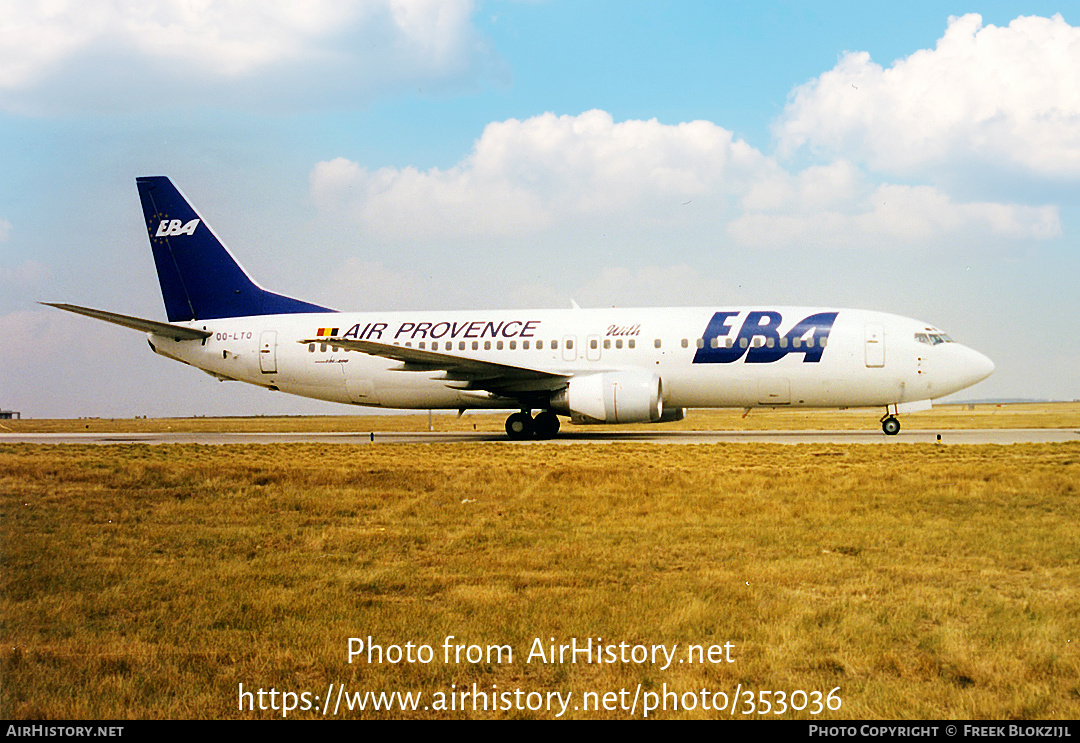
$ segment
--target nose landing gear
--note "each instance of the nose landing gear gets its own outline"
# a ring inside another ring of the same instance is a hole
[[[891,414],[888,413],[881,419],[882,429],[885,434],[891,436],[899,433],[901,426],[899,420]]]

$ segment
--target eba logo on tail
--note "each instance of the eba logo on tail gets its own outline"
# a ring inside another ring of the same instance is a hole
[[[175,236],[185,234],[190,236],[194,234],[195,230],[201,220],[197,218],[184,224],[179,220],[162,220],[159,225],[155,237]]]

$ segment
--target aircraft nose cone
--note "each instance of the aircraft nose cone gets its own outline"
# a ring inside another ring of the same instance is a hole
[[[971,372],[973,379],[972,384],[987,378],[995,371],[995,365],[989,358],[982,354],[971,350],[973,358],[971,362]]]
[[[959,349],[961,353],[957,363],[954,367],[954,384],[957,390],[971,386],[989,377],[995,369],[994,363],[986,356],[972,349],[963,346]]]

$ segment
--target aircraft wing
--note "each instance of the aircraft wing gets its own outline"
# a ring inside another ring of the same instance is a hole
[[[571,375],[548,371],[492,362],[445,353],[372,341],[323,336],[298,341],[303,344],[322,343],[402,362],[401,371],[425,372],[430,371],[442,371],[449,386],[464,390],[483,390],[502,396],[520,399],[539,393],[556,391],[565,387]]]
[[[212,332],[169,323],[145,319],[68,304],[43,302],[41,304],[116,324],[133,329],[151,333],[179,340],[191,340],[204,339],[211,336]]]

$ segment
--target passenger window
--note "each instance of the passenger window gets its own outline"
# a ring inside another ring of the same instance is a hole
[[[489,341],[485,341],[484,344],[484,350],[490,350],[491,348],[491,342]]]
[[[478,341],[472,341],[471,346],[472,350],[478,350],[479,346],[479,345]]]
[[[610,339],[605,339],[603,343],[603,348],[606,350],[611,348],[611,343]]]
[[[511,340],[509,344],[509,349],[512,350],[516,350],[517,346],[517,341],[515,340]]]
[[[598,348],[598,342],[596,339],[592,339],[591,341],[590,339],[590,348],[594,350]]]
[[[813,348],[814,346],[814,337],[812,336],[806,339],[806,347],[809,348]]]
[[[616,339],[616,349],[621,349],[623,346],[623,340],[621,339]]]
[[[496,348],[498,350],[503,350],[503,345],[504,347],[503,341],[499,340],[501,341],[497,341]]]
[[[569,349],[573,349],[574,345],[574,343],[572,339],[568,339],[566,342],[566,348]]]
[[[536,349],[538,350],[542,350],[543,348],[543,341],[539,339],[536,343]]]
[[[465,350],[466,345],[464,341],[460,341],[459,344],[459,349],[457,349],[462,351]]]
[[[818,344],[820,348],[825,348],[827,344],[827,337],[823,337],[818,340]]]
[[[689,340],[685,338],[681,340],[681,347],[684,348],[688,348],[689,345],[688,341]]]
[[[327,344],[323,343],[321,344],[320,345],[320,352],[321,352],[325,353],[327,349]]]
[[[747,348],[749,344],[747,338],[743,337],[739,339],[739,343],[741,348]]]
[[[530,341],[526,340],[522,342],[522,346],[523,350],[529,350],[530,346]]]
[[[661,339],[655,339],[654,342],[654,348],[658,348],[657,349],[661,348]]]
[[[788,341],[786,337],[784,337],[780,339],[779,344],[781,348],[787,348],[788,344]]]
[[[700,349],[704,348],[705,343],[704,338],[698,338],[695,343],[696,347]]]
[[[634,349],[636,344],[636,343],[635,339],[629,339],[628,342],[628,348],[630,349]]]
[[[313,353],[315,349],[315,345],[314,343],[310,343],[309,345],[308,343],[308,349],[309,353]]]
[[[553,350],[557,350],[558,348],[558,341],[554,339],[551,343],[551,349]]]

